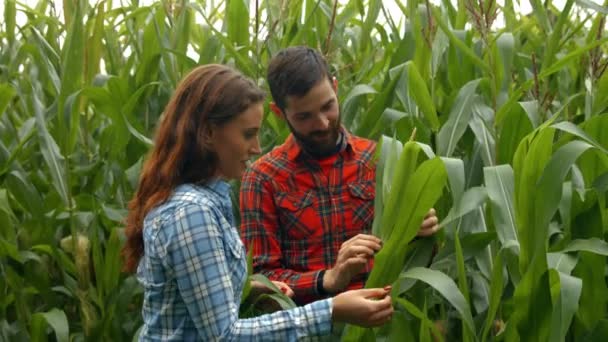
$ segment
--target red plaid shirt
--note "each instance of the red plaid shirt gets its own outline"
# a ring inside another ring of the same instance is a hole
[[[344,137],[339,153],[322,160],[315,160],[302,150],[291,134],[284,144],[258,159],[245,174],[242,180],[240,198],[241,222],[241,235],[246,247],[253,246],[253,258],[254,272],[264,274],[272,280],[283,281],[293,289],[298,303],[303,304],[321,298],[316,288],[319,271],[333,267],[342,243],[360,233],[370,233],[373,219],[375,188],[375,166],[372,159],[375,149],[375,143],[343,131]],[[353,279],[348,289],[361,288],[371,268],[371,261],[364,271]]]

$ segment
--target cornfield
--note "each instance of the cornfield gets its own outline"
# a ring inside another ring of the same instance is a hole
[[[270,57],[284,46],[307,45],[322,50],[338,80],[342,122],[352,133],[379,141],[374,230],[385,242],[366,287],[392,282],[395,313],[391,323],[376,330],[345,326],[342,341],[367,341],[595,341],[608,340],[608,71],[607,0],[602,5],[586,0],[567,0],[561,11],[549,1],[529,0],[534,12],[527,16],[516,12],[512,0],[500,4],[493,0],[395,1],[400,11],[389,11],[381,1],[280,0],[162,1],[141,7],[137,1],[40,1],[32,8],[13,0],[5,0],[0,40],[0,341],[130,341],[141,325],[142,290],[133,275],[121,273],[120,249],[124,238],[123,221],[159,116],[180,78],[196,65],[210,63],[231,64],[265,87],[265,68]],[[261,141],[264,152],[286,139],[289,127],[271,114],[265,115]],[[436,208],[443,230],[432,238],[415,239],[417,227],[430,207]],[[504,19],[504,28],[494,25],[498,15]],[[16,23],[17,12],[25,15],[25,23]]]

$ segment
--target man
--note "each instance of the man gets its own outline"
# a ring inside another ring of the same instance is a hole
[[[381,240],[370,234],[373,217],[375,189],[375,166],[372,159],[376,147],[374,142],[350,134],[340,124],[340,113],[337,95],[337,80],[331,76],[325,59],[315,50],[305,47],[291,47],[281,51],[270,61],[267,77],[269,86],[274,102],[270,104],[271,110],[287,123],[292,133],[284,143],[256,161],[243,177],[240,198],[241,222],[241,235],[245,245],[253,247],[254,271],[263,273],[271,279],[287,283],[294,290],[296,302],[301,304],[349,289],[361,288],[371,268],[373,255],[381,248]],[[432,208],[421,226],[418,236],[431,236],[438,228],[435,213]]]

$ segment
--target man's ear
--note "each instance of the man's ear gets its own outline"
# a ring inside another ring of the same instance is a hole
[[[280,119],[284,119],[284,115],[281,109],[277,106],[275,102],[270,102],[269,106],[272,112]]]
[[[336,77],[332,77],[332,83],[333,89],[337,95],[338,87],[338,81]]]

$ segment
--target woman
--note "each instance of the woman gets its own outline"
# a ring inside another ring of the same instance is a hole
[[[196,68],[182,80],[164,111],[151,154],[144,165],[136,194],[130,203],[126,229],[127,241],[123,251],[126,260],[125,267],[129,272],[137,271],[137,277],[144,287],[143,326],[139,340],[185,341],[202,340],[296,340],[303,337],[329,334],[332,320],[366,326],[376,326],[386,323],[393,313],[388,287],[384,289],[368,289],[346,292],[333,298],[315,302],[305,306],[248,319],[238,319],[238,309],[247,274],[245,250],[234,224],[227,180],[240,179],[250,159],[261,152],[258,140],[258,134],[263,116],[264,93],[250,80],[226,66],[207,65]]]

